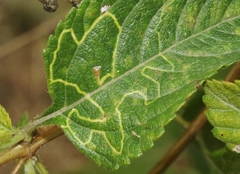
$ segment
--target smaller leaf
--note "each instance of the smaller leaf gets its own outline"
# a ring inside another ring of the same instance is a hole
[[[27,112],[25,113],[21,116],[19,122],[18,120],[17,126],[18,128],[22,128],[27,124],[29,120],[29,116]]]
[[[37,174],[35,170],[34,165],[35,161],[31,158],[29,159],[28,159],[24,165],[24,174]]]
[[[210,81],[207,81],[204,89],[206,95],[202,98],[208,109],[206,112],[207,117],[209,121],[214,127],[212,131],[215,137],[224,142],[225,142],[228,148],[233,151],[240,153],[240,150],[238,151],[240,143],[240,81],[235,81],[234,83],[226,82],[222,82],[214,80]]]
[[[13,134],[11,121],[9,115],[4,108],[0,105],[0,144],[4,143],[8,141],[12,138],[12,132]]]
[[[34,157],[31,158],[26,161],[24,165],[24,173],[27,174],[48,174],[48,172],[45,167],[42,163],[40,159],[39,158],[34,156]]]

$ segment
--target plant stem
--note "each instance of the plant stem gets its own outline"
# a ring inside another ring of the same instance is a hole
[[[63,134],[63,132],[60,128],[55,125],[48,125],[50,126],[39,127],[35,132],[33,136],[33,140],[30,142],[23,141],[22,143],[15,146],[7,150],[1,154],[0,155],[0,165],[2,165],[6,163],[15,159],[22,158],[26,158],[27,156],[27,159],[34,155],[37,150],[43,145],[48,142],[54,139]]]
[[[18,171],[22,165],[22,163],[23,165],[26,160],[27,159],[23,158],[21,159],[20,159],[17,165],[11,173],[12,174],[17,174]]]
[[[193,139],[197,134],[203,127],[207,121],[206,117],[204,113],[205,110],[203,110],[199,115],[189,126],[181,137],[167,152],[164,156],[155,166],[150,172],[149,174],[153,174],[162,173],[182,152],[185,148]]]

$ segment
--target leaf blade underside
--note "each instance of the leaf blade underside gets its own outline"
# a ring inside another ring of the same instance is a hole
[[[143,150],[149,149],[153,145],[153,141],[163,134],[165,125],[174,118],[175,112],[184,104],[184,100],[196,90],[196,86],[215,73],[219,68],[232,64],[240,59],[239,50],[240,13],[237,8],[240,4],[236,1],[215,1],[197,2],[193,0],[159,1],[133,0],[129,1],[119,0],[99,1],[83,0],[78,9],[72,9],[64,22],[60,22],[56,30],[55,35],[50,37],[47,49],[44,52],[45,64],[48,80],[48,89],[54,103],[40,119],[45,119],[47,124],[53,123],[59,125],[74,145],[98,164],[102,164],[107,168],[117,169],[121,165],[130,164],[129,157],[137,157],[141,155]],[[107,4],[110,5],[110,9],[101,15],[100,8]]]

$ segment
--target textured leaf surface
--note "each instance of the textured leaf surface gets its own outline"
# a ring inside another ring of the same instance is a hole
[[[215,137],[226,143],[229,148],[234,151],[240,152],[240,148],[238,147],[240,144],[240,96],[239,98],[240,92],[240,81],[235,81],[235,83],[225,82],[221,82],[214,80],[212,81],[207,81],[205,88],[205,92],[204,101],[208,108],[207,112],[206,112],[209,122],[214,126],[213,133]]]
[[[0,144],[4,143],[8,141],[12,138],[12,133],[13,133],[12,129],[12,125],[9,115],[4,108],[0,105]]]
[[[121,165],[129,164],[129,158],[141,156],[143,150],[150,148],[153,144],[153,140],[163,135],[165,125],[174,118],[174,114],[184,102],[185,98],[194,92],[197,85],[216,72],[220,67],[229,65],[240,59],[239,49],[240,31],[240,6],[239,1],[223,1],[209,0],[205,1],[185,0],[149,1],[151,0],[105,0],[101,1],[83,0],[78,9],[72,9],[64,22],[60,22],[56,30],[55,35],[50,37],[48,47],[44,53],[49,92],[53,100],[53,104],[41,119],[61,126],[67,136],[77,148],[100,164],[108,168],[116,169]],[[110,9],[104,13],[99,12],[104,5],[110,5]]]

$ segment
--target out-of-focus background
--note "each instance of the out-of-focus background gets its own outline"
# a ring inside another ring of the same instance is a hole
[[[10,115],[14,126],[26,112],[31,118],[43,112],[47,107],[51,105],[51,100],[47,91],[42,51],[46,46],[49,35],[54,33],[54,30],[59,20],[63,20],[68,11],[73,7],[65,0],[59,0],[59,9],[54,13],[49,13],[43,10],[42,4],[37,0],[22,0],[18,1],[8,0],[0,0],[0,102]],[[155,146],[151,149],[145,152],[140,158],[132,160],[132,164],[126,167],[122,167],[117,171],[106,171],[103,167],[99,167],[75,148],[64,136],[59,137],[41,148],[39,151],[40,157],[48,169],[50,174],[74,174],[86,173],[90,174],[99,173],[121,173],[130,174],[134,173],[143,174],[148,172],[181,134],[184,130],[183,126],[173,120],[166,128],[167,132],[160,139],[155,142]],[[168,174],[182,173],[187,174],[194,174],[209,173],[210,170],[205,159],[202,154],[199,148],[194,141],[187,149],[174,163],[166,172]],[[7,174],[11,172],[16,164],[16,160],[0,167],[0,174]]]

